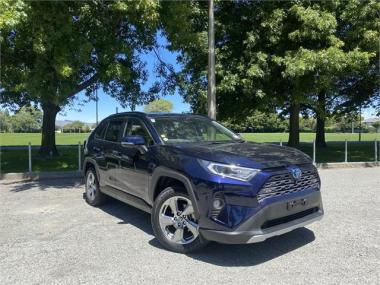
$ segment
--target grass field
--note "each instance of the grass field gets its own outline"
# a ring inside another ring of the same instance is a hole
[[[361,161],[375,161],[374,140],[376,139],[380,141],[380,134],[362,134],[362,142],[357,142],[358,134],[328,133],[326,136],[328,143],[328,148],[317,148],[316,153],[316,162],[344,162],[345,139],[349,140],[348,147],[348,162]],[[32,171],[38,171],[78,170],[78,149],[76,145],[80,140],[81,144],[88,136],[88,134],[56,134],[59,156],[52,158],[43,158],[38,155],[38,148],[32,149]],[[29,141],[34,145],[40,145],[40,134],[2,134],[0,140],[1,146],[25,146],[25,148],[17,149],[1,149],[0,156],[1,173],[18,172],[24,172],[28,171],[28,152],[26,146]],[[284,133],[247,133],[241,135],[248,141],[279,143],[281,141],[285,143],[288,138],[288,134]],[[299,149],[312,157],[312,142],[316,134],[308,133],[301,133],[301,142]],[[380,160],[380,144],[379,147],[378,160]],[[64,145],[75,145],[70,147],[62,146]]]
[[[281,142],[279,141],[287,142],[288,138],[288,133],[244,133],[240,135],[242,135],[245,139],[249,141],[262,142]],[[330,142],[345,141],[346,139],[349,141],[358,141],[359,136],[356,132],[355,134],[349,133],[326,133],[326,141]],[[362,136],[362,141],[372,141],[376,139],[380,141],[380,133],[363,133]],[[300,133],[300,142],[312,142],[315,138],[315,133]]]
[[[37,133],[0,133],[0,145],[3,146],[27,145],[30,141],[32,145],[40,145],[41,139],[41,134]],[[286,142],[288,139],[288,133],[245,133],[241,135],[248,141],[263,142],[279,142],[281,141]],[[57,145],[66,145],[82,143],[88,137],[89,133],[56,133],[56,141]],[[358,134],[344,133],[326,133],[326,141],[343,141],[346,139],[350,141],[358,141]],[[380,140],[380,133],[375,134],[373,133],[366,133],[362,134],[362,141],[372,141],[376,139]],[[300,138],[302,142],[311,142],[315,137],[315,133],[301,133]]]
[[[0,145],[3,146],[28,145],[29,141],[33,145],[40,145],[41,141],[41,133],[0,133]],[[82,142],[88,137],[89,133],[56,133],[56,141],[57,145],[63,145],[78,144],[78,142]]]
[[[42,157],[38,155],[38,149],[32,149],[32,171],[59,171],[78,170],[78,149],[76,146],[72,147],[57,146],[60,155],[58,157],[48,158]],[[22,172],[28,172],[28,152],[27,148],[23,149],[3,149],[1,152],[1,173]],[[81,156],[83,159],[83,154]]]

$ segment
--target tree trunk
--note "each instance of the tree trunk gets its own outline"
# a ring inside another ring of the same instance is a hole
[[[300,104],[297,102],[292,102],[290,106],[289,128],[289,133],[288,146],[290,146],[295,147],[299,145],[299,120]]]
[[[326,101],[325,92],[323,91],[318,93],[318,103],[316,113],[317,118],[316,133],[316,146],[321,147],[327,147],[326,141],[325,138],[325,127],[326,107]]]
[[[40,149],[38,154],[45,156],[57,156],[58,152],[56,147],[55,136],[55,124],[56,116],[60,109],[59,107],[51,103],[47,103],[42,105],[43,113],[42,136]]]

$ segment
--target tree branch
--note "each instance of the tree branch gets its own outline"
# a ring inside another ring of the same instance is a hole
[[[156,57],[159,61],[171,74],[177,78],[177,75],[167,63],[162,60],[157,51],[155,47],[153,47],[153,51],[156,56]]]
[[[69,98],[70,98],[74,96],[78,93],[96,82],[98,78],[98,74],[95,73],[93,76],[86,81],[83,82],[74,88],[74,90],[66,97]]]

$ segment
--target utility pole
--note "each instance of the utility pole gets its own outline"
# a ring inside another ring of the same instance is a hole
[[[207,94],[208,100],[208,116],[212,119],[216,119],[216,103],[215,70],[215,41],[214,18],[214,0],[209,0],[208,19],[208,96]]]
[[[95,92],[96,104],[96,126],[98,126],[98,93],[96,88]]]
[[[361,142],[362,132],[362,121],[361,123],[362,119],[361,117],[362,115],[362,106],[360,102],[359,113],[359,142]]]

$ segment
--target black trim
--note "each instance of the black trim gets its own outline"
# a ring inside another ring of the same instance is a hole
[[[149,200],[148,202],[149,204],[153,204],[154,200],[153,198],[157,183],[161,177],[169,177],[178,180],[183,183],[189,195],[193,205],[197,219],[199,216],[199,210],[196,196],[194,192],[194,188],[190,180],[184,175],[179,172],[170,169],[162,166],[158,166],[160,167],[155,168],[154,172],[153,172],[151,180],[149,184],[149,191],[148,196]]]
[[[101,192],[114,198],[130,205],[135,207],[148,213],[151,213],[152,209],[153,208],[144,201],[144,200],[139,198],[135,196],[119,190],[109,186],[103,186],[105,187],[101,187]]]
[[[267,221],[262,224],[261,229],[265,229],[269,228],[286,223],[290,222],[294,220],[302,218],[313,213],[318,212],[319,208],[318,207],[314,207],[314,208],[309,209],[295,214],[279,218],[270,220]]]

